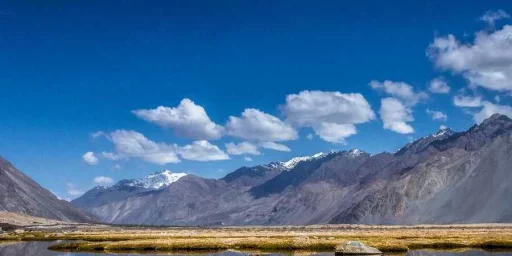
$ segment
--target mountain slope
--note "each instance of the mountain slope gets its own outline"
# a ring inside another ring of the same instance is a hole
[[[331,223],[345,223],[390,224],[401,223],[405,224],[424,223],[467,223],[490,222],[512,222],[512,205],[507,200],[512,194],[512,190],[508,185],[512,180],[510,170],[512,155],[512,121],[507,117],[499,115],[494,115],[481,124],[461,133],[456,133],[449,137],[432,142],[428,147],[435,149],[430,151],[430,157],[425,161],[417,165],[396,179],[388,181],[386,185],[378,188],[365,187],[354,191],[354,197],[359,198],[332,220]]]
[[[146,190],[110,191],[121,195],[105,201],[91,191],[73,203],[109,222],[120,223],[167,225],[263,225],[345,223],[390,224],[512,222],[512,205],[508,200],[512,195],[512,189],[509,185],[512,181],[512,120],[503,115],[494,115],[488,119],[464,132],[456,132],[446,129],[408,144],[394,154],[384,153],[373,155],[357,150],[334,152],[306,157],[298,157],[285,162],[277,162],[259,166],[241,168],[221,179],[207,179],[190,175],[160,189]]]
[[[10,163],[6,160],[0,157],[0,196],[0,211],[16,212],[38,217],[48,218],[65,221],[86,222],[94,221],[66,201],[57,199],[55,195],[43,188],[41,186],[18,170]]]

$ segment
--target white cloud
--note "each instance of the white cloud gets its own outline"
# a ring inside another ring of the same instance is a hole
[[[374,80],[372,80],[369,84],[373,89],[378,90],[382,90],[388,94],[395,97],[400,99],[408,105],[416,105],[420,100],[428,98],[427,94],[423,92],[415,92],[412,86],[404,82],[396,82],[388,80],[381,82]]]
[[[104,176],[98,176],[93,179],[93,182],[98,185],[108,185],[113,183],[114,182],[112,178]]]
[[[273,142],[261,142],[259,145],[264,148],[269,149],[275,150],[278,151],[290,152],[291,150],[290,148],[283,144],[281,144]]]
[[[241,115],[241,117],[230,116],[226,126],[227,131],[229,135],[249,140],[270,141],[281,141],[294,140],[298,138],[297,131],[288,124],[285,123],[276,117],[256,109],[245,109]]]
[[[148,139],[142,134],[135,131],[121,130],[117,130],[106,135],[110,141],[112,141],[117,152],[113,154],[116,158],[124,159],[135,158],[140,158],[147,162],[162,165],[170,163],[176,163],[180,162],[180,157],[184,159],[196,161],[212,161],[229,159],[229,157],[226,153],[216,146],[204,140],[195,141],[191,144],[181,147],[175,144],[158,143]],[[108,157],[112,157],[109,153],[104,155]]]
[[[148,139],[142,134],[135,131],[121,130],[117,130],[108,134],[108,139],[112,141],[119,155],[129,158],[137,157],[151,163],[162,165],[170,163],[177,163],[181,161],[176,154],[177,149],[176,145],[170,145],[163,143],[157,143]]]
[[[53,191],[50,191],[51,193],[57,197],[57,199],[66,201],[70,202],[72,200],[69,198],[60,196],[59,194]]]
[[[259,155],[261,154],[258,150],[257,146],[249,142],[244,141],[246,142],[241,142],[237,144],[233,143],[229,143],[225,144],[226,148],[228,154],[235,155],[250,154],[255,155]]]
[[[312,140],[314,137],[314,135],[310,133],[311,134],[309,134],[305,137],[309,140]]]
[[[443,130],[449,128],[445,125],[440,125],[440,130]]]
[[[62,197],[57,195],[56,197],[60,200],[63,200],[68,202],[72,201],[71,198],[66,197]]]
[[[346,94],[338,92],[314,91],[303,91],[298,94],[287,95],[286,99],[286,103],[282,108],[284,114],[289,122],[296,125],[310,127],[319,123],[356,124],[368,122],[376,117],[370,105],[362,95],[358,93],[354,93]]]
[[[104,158],[111,160],[117,161],[118,160],[124,159],[124,157],[122,156],[111,152],[107,152],[103,151],[102,153],[101,151],[101,156]]]
[[[480,86],[491,90],[504,91],[512,91],[512,26],[506,25],[500,30],[489,32],[481,31],[477,33],[473,43],[461,43],[451,34],[447,36],[435,38],[433,43],[429,47],[427,54],[437,67],[454,73],[461,74],[469,81],[471,86]]]
[[[118,164],[115,164],[113,167],[113,169],[117,170],[121,170],[122,168],[122,166]]]
[[[85,193],[81,191],[76,188],[74,184],[70,183],[66,183],[66,190],[69,195],[74,196],[78,196],[83,194]]]
[[[86,152],[82,157],[83,161],[88,164],[90,165],[94,165],[98,164],[99,160],[94,154],[93,152]]]
[[[319,137],[328,142],[335,143],[340,143],[344,144],[346,143],[345,139],[350,136],[357,134],[357,131],[355,126],[351,124],[347,124],[325,123],[321,123],[313,127],[315,132]]]
[[[358,93],[345,94],[340,92],[314,91],[302,91],[298,94],[287,95],[285,104],[282,109],[287,121],[299,127],[312,127],[315,133],[328,142],[343,143],[344,139],[356,133],[356,129],[354,125],[367,122],[375,118],[375,114],[370,105],[362,95]]]
[[[480,97],[476,97],[460,95],[456,95],[453,99],[454,105],[460,107],[479,107],[482,105],[482,101]]]
[[[380,115],[384,125],[382,126],[386,129],[402,134],[409,134],[414,132],[413,127],[406,122],[414,121],[412,114],[412,110],[408,107],[403,104],[400,100],[393,98],[385,98],[381,100]]]
[[[221,137],[223,132],[223,127],[214,123],[209,117],[203,107],[195,104],[191,99],[184,98],[177,107],[173,108],[162,106],[160,106],[155,109],[141,109],[132,111],[133,114],[142,119],[155,124],[165,127],[172,128],[178,136],[194,139],[201,140],[217,139]]]
[[[478,112],[473,115],[474,120],[476,123],[480,123],[494,114],[498,113],[512,118],[512,107],[505,105],[494,104],[490,102],[486,101],[482,101],[482,109]]]
[[[446,114],[440,111],[435,111],[428,109],[426,109],[426,113],[430,115],[431,116],[433,120],[446,121],[448,118]]]
[[[250,157],[246,156],[245,158],[244,156],[244,160],[249,162],[254,160]]]
[[[450,88],[447,83],[441,76],[430,81],[429,87],[429,91],[432,93],[442,94],[446,94],[450,92]]]
[[[510,15],[504,11],[500,9],[495,11],[491,10],[487,11],[484,15],[480,17],[480,20],[487,23],[489,26],[489,27],[493,28],[495,27],[495,23],[497,20],[510,18]]]
[[[198,161],[212,161],[225,160],[230,159],[228,155],[223,151],[215,145],[212,144],[204,140],[199,141],[194,141],[192,144],[181,147],[178,150],[178,154],[184,159]]]

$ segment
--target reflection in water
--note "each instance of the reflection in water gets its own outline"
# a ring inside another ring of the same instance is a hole
[[[20,242],[18,243],[0,243],[0,256],[105,256],[109,255],[114,256],[126,256],[143,255],[147,256],[152,255],[170,255],[168,254],[112,254],[90,253],[74,253],[56,252],[47,250],[48,246],[55,242]],[[487,252],[479,250],[470,250],[462,252],[425,251],[423,250],[409,252],[406,256],[512,256],[512,252]],[[203,254],[201,255],[216,256],[242,256],[247,255],[246,253],[228,252],[222,252],[220,253],[215,253]],[[334,256],[334,253],[319,253],[314,256]],[[281,256],[285,254],[264,254],[270,256]],[[171,254],[177,256],[188,256],[185,254]],[[194,254],[194,256],[197,256],[201,254]],[[299,255],[303,255],[300,252]]]

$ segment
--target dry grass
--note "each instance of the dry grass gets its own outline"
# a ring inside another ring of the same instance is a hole
[[[289,227],[241,227],[204,229],[194,228],[153,228],[149,229],[113,227],[109,229],[78,230],[69,232],[27,232],[0,236],[0,240],[75,240],[80,241],[55,245],[50,248],[54,250],[75,251],[105,251],[109,252],[132,251],[215,251],[231,249],[238,250],[269,251],[286,251],[295,250],[318,251],[333,251],[336,245],[351,240],[358,240],[386,252],[402,252],[414,249],[446,249],[469,248],[496,249],[512,249],[512,226],[476,225],[474,226],[426,226],[406,227],[333,226]]]

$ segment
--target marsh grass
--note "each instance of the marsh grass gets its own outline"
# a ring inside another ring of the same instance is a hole
[[[443,249],[479,248],[488,250],[503,249],[512,249],[512,227],[505,228],[496,226],[471,228],[451,227],[413,228],[409,227],[397,228],[334,228],[326,226],[317,228],[305,227],[267,228],[195,228],[141,229],[133,228],[129,229],[119,228],[100,230],[79,230],[64,232],[44,232],[38,231],[1,235],[0,240],[46,241],[61,240],[76,241],[53,245],[49,249],[63,251],[117,252],[134,251],[145,252],[150,251],[173,252],[215,251],[232,250],[255,251],[333,251],[336,245],[352,240],[358,240],[366,244],[377,248],[384,252],[399,253],[417,249]]]

